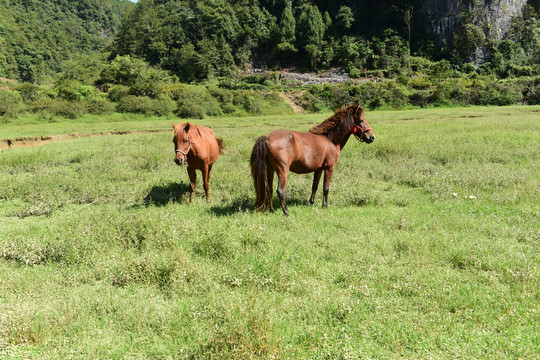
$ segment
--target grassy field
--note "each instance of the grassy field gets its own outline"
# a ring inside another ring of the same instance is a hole
[[[279,126],[302,131],[323,120],[325,115],[198,120],[194,123],[211,125],[227,146],[211,173],[211,206],[206,205],[201,180],[197,185],[194,204],[189,205],[187,170],[173,164],[172,132],[116,135],[52,142],[43,146],[0,151],[0,358],[148,359],[267,358],[278,359],[439,358],[540,358],[540,107],[499,107],[367,112],[367,118],[377,137],[371,146],[350,139],[341,156],[331,183],[328,208],[321,208],[322,188],[313,207],[308,205],[312,176],[291,174],[286,192],[290,215],[253,213],[254,194],[248,161],[255,138]],[[78,122],[0,124],[0,139],[63,133],[140,129],[167,129],[173,119],[137,117],[104,119],[91,118]]]

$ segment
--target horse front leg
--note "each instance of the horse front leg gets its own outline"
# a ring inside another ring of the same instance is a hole
[[[193,201],[193,196],[196,183],[196,173],[194,168],[192,168],[188,167],[187,170],[190,181],[190,185],[189,189],[190,193],[190,203],[194,202]]]
[[[289,214],[285,201],[285,190],[287,182],[287,175],[288,171],[279,169],[277,171],[278,178],[278,182],[277,193],[280,200],[282,209],[285,216],[288,216]]]
[[[314,176],[312,188],[312,193],[309,202],[312,206],[314,203],[315,197],[318,187],[321,175],[323,170],[322,169],[318,169],[314,171]]]
[[[327,199],[329,191],[329,187],[332,176],[334,171],[334,166],[330,168],[325,170],[324,172],[324,176],[323,195],[323,201],[322,205],[323,207],[327,207],[328,206],[327,201]]]
[[[210,172],[211,168],[210,166],[206,166],[200,171],[202,172],[203,182],[203,187],[205,191],[207,203],[210,203],[209,192],[209,186]]]

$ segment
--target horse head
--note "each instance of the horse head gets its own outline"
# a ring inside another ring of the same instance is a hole
[[[187,161],[187,156],[191,149],[192,145],[191,136],[189,133],[191,127],[191,123],[181,124],[175,125],[173,121],[172,125],[173,125],[174,136],[173,141],[175,149],[175,155],[174,162],[178,165],[184,165]]]
[[[353,127],[351,131],[359,140],[367,143],[371,143],[375,140],[375,136],[373,130],[369,125],[366,120],[364,108],[359,105],[353,105],[353,119],[354,123]]]

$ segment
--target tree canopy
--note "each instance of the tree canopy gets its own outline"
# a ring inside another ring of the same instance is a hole
[[[489,35],[489,24],[479,22],[472,11],[464,15],[454,37],[441,47],[435,45],[435,36],[429,30],[428,22],[421,9],[426,0],[337,1],[303,0],[140,0],[135,4],[125,0],[0,0],[0,76],[33,83],[50,82],[60,72],[67,72],[65,67],[82,55],[107,53],[108,62],[122,56],[138,58],[175,76],[184,83],[231,75],[252,65],[275,69],[292,66],[304,70],[319,70],[332,67],[341,67],[354,76],[371,71],[391,71],[410,66],[410,55],[433,60],[447,59],[455,66],[461,66],[474,60],[478,46],[483,47],[490,70],[499,74],[537,73],[540,37],[539,0],[531,0],[521,17],[516,18],[508,38],[503,41],[494,41]]]
[[[85,54],[102,51],[111,40],[115,33],[125,12],[136,5],[126,0],[80,0],[76,1],[62,0],[1,0],[0,5],[0,61],[0,75],[6,77],[29,82],[41,82],[60,71],[63,62],[78,54]]]

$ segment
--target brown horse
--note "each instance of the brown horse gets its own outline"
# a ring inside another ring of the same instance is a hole
[[[197,126],[193,124],[187,123],[175,125],[173,121],[174,140],[173,141],[176,155],[174,161],[178,166],[187,163],[187,170],[190,181],[190,202],[193,202],[193,196],[196,180],[196,170],[200,170],[203,178],[203,186],[206,193],[207,202],[209,202],[209,186],[210,174],[213,164],[217,161],[219,153],[222,148],[222,140],[215,137],[212,129],[204,126]]]
[[[314,172],[314,177],[311,196],[309,202],[313,204],[321,175],[324,170],[323,204],[326,208],[330,182],[334,171],[334,167],[339,159],[341,151],[352,133],[361,141],[368,143],[374,142],[375,137],[373,131],[366,121],[364,108],[355,104],[346,108],[337,110],[334,115],[313,128],[308,132],[298,132],[282,129],[275,130],[266,135],[258,138],[252,150],[251,159],[252,174],[257,195],[255,208],[260,211],[264,211],[268,206],[273,213],[272,197],[274,172],[277,172],[278,180],[277,194],[280,200],[284,215],[288,215],[285,199],[285,190],[289,170],[295,173],[305,173]]]

